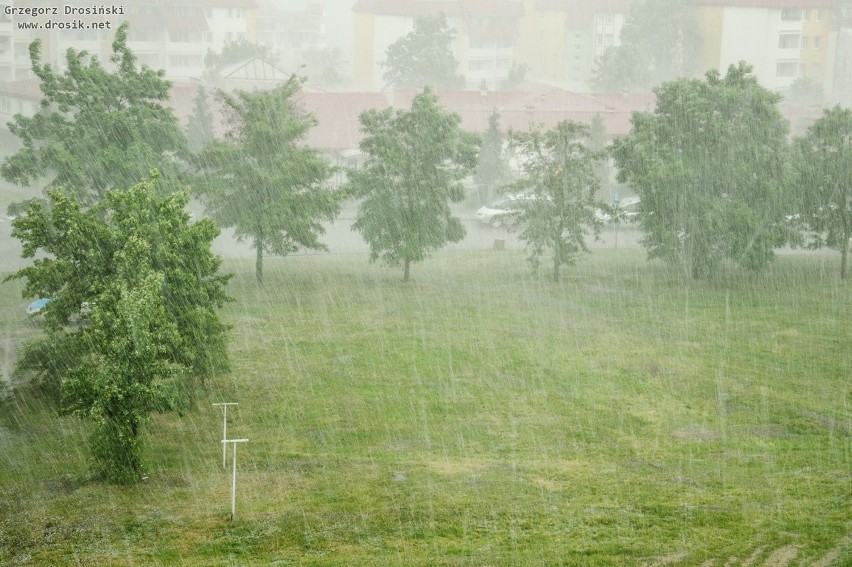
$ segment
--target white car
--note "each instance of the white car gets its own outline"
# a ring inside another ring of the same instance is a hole
[[[637,195],[631,197],[627,197],[619,201],[614,206],[616,210],[616,217],[614,220],[612,215],[607,212],[599,210],[595,213],[599,220],[608,223],[616,220],[620,222],[631,223],[638,220],[640,199]]]
[[[476,219],[481,223],[492,226],[498,226],[509,221],[511,216],[519,213],[523,208],[525,204],[530,202],[536,198],[534,195],[522,194],[516,194],[514,195],[509,195],[491,204],[484,206],[477,210],[476,215]]]

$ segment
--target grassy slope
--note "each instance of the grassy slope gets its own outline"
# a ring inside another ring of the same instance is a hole
[[[183,417],[159,415],[147,428],[149,478],[137,487],[108,487],[86,477],[85,424],[32,407],[7,405],[0,420],[0,563],[188,564],[427,565],[575,565],[724,564],[730,557],[768,561],[785,552],[803,564],[828,556],[837,564],[852,563],[850,505],[852,501],[852,286],[836,281],[835,256],[787,256],[760,277],[733,271],[710,283],[690,283],[627,252],[604,250],[581,260],[560,285],[535,277],[516,252],[445,254],[413,268],[414,283],[403,285],[397,273],[366,265],[363,257],[298,257],[268,262],[265,291],[256,290],[250,263],[229,265],[236,273],[225,315],[233,326],[232,373],[210,385],[197,410]],[[231,436],[251,438],[239,451],[238,520],[229,522],[229,475],[221,470],[221,417],[209,404],[218,401],[239,401],[229,420]],[[0,298],[6,344],[31,336],[15,284],[6,284]]]

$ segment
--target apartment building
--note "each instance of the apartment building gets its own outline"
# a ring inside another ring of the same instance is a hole
[[[631,5],[631,0],[525,0],[516,59],[527,66],[529,79],[579,90],[588,90],[596,62],[608,48],[619,45],[621,32]]]
[[[256,35],[258,44],[266,46],[276,58],[279,65],[287,69],[291,69],[298,65],[304,53],[326,47],[327,43],[327,16],[325,6],[320,3],[309,3],[301,10],[280,10],[280,4],[267,0],[258,0],[258,7],[256,19]]]
[[[702,37],[700,64],[702,69],[717,69],[724,72],[729,65],[745,60],[754,65],[754,72],[761,84],[772,90],[784,93],[798,77],[810,77],[822,85],[825,92],[831,92],[836,38],[834,0],[700,0],[696,13]]]
[[[832,102],[837,102],[852,107],[852,1],[848,0],[837,1],[835,13],[836,40],[832,50],[835,54],[831,84]]]
[[[0,80],[22,80],[31,76],[28,46],[36,37],[42,41],[42,59],[59,69],[64,69],[66,49],[85,50],[104,61],[108,60],[115,31],[122,22],[130,22],[129,45],[141,63],[157,69],[164,69],[169,79],[201,77],[204,71],[204,58],[208,51],[220,52],[227,42],[240,40],[255,41],[255,17],[256,5],[254,0],[131,0],[114,6],[115,11],[100,10],[114,5],[95,5],[84,0],[66,0],[62,3],[40,0],[20,0],[15,2],[7,1],[3,3],[18,8],[46,8],[48,13],[36,16],[17,13],[9,15],[3,11],[0,21]],[[50,13],[54,7],[58,10],[57,14]],[[66,13],[66,6],[70,8],[71,14]]]

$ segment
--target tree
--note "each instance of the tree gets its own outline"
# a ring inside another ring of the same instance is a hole
[[[592,80],[592,88],[599,92],[618,92],[623,90],[634,91],[647,91],[652,85],[652,78],[649,62],[643,53],[635,46],[631,44],[623,44],[606,50],[595,68]]]
[[[486,202],[493,197],[498,187],[509,181],[511,176],[503,145],[503,139],[499,127],[499,114],[494,110],[489,118],[489,126],[483,136],[474,177],[481,199]]]
[[[464,197],[464,188],[460,181],[471,173],[476,164],[477,136],[462,131],[459,126],[461,119],[457,114],[443,112],[430,88],[414,97],[410,111],[370,110],[361,114],[360,119],[365,136],[360,143],[360,150],[368,157],[362,169],[350,172],[349,188],[352,194],[363,199],[353,228],[361,233],[371,249],[370,261],[381,259],[390,266],[404,266],[403,280],[408,282],[410,263],[424,260],[431,251],[439,249],[449,242],[460,242],[466,233],[461,221],[452,215],[448,202],[460,202]]]
[[[531,67],[524,63],[513,62],[505,79],[500,86],[501,90],[511,91],[517,88],[524,83],[527,74]]]
[[[840,278],[847,278],[847,261],[852,233],[852,110],[836,106],[831,109],[825,109],[822,116],[808,130],[805,136],[796,140],[796,197],[800,211],[800,219],[809,232],[811,248],[829,246],[841,251]]]
[[[343,57],[343,52],[338,48],[324,48],[322,49],[311,49],[304,52],[301,57],[304,68],[302,72],[308,77],[307,82],[325,88],[338,88],[346,81],[344,74],[345,61]]]
[[[799,106],[812,106],[821,105],[825,98],[822,87],[818,81],[810,77],[799,77],[791,84],[787,98],[790,103]]]
[[[387,69],[383,76],[384,80],[391,86],[398,88],[419,89],[427,84],[437,89],[458,89],[464,87],[464,78],[456,73],[459,64],[452,52],[451,46],[456,34],[448,25],[444,14],[434,16],[426,16],[414,19],[414,30],[390,45],[387,50],[387,59],[381,64]]]
[[[545,133],[535,129],[527,133],[510,131],[510,144],[523,158],[522,177],[515,184],[516,188],[528,192],[529,197],[515,220],[518,225],[524,227],[519,237],[525,241],[530,252],[529,261],[537,268],[546,250],[553,251],[553,277],[558,282],[562,265],[572,265],[580,251],[589,252],[584,239],[589,234],[599,237],[602,224],[595,211],[601,206],[594,200],[600,181],[595,171],[595,166],[602,156],[590,150],[586,144],[590,129],[584,125],[566,119]]]
[[[294,99],[303,83],[293,74],[286,83],[273,90],[256,92],[218,93],[225,107],[230,128],[225,140],[215,141],[204,149],[196,159],[200,172],[198,191],[202,196],[208,211],[221,226],[234,227],[238,240],[250,239],[256,252],[256,277],[259,284],[263,282],[263,253],[286,255],[302,248],[322,250],[328,249],[318,238],[325,232],[319,221],[333,219],[339,211],[340,193],[323,186],[333,172],[332,167],[316,150],[303,145],[302,140],[309,129],[317,124],[316,118],[300,109]]]
[[[137,67],[135,56],[127,45],[127,23],[116,30],[110,61],[116,66],[114,73],[105,69],[95,57],[69,49],[66,56],[67,70],[61,75],[56,74],[49,64],[42,64],[39,39],[29,45],[33,71],[41,80],[41,110],[32,117],[17,115],[9,125],[10,132],[22,140],[23,147],[3,163],[0,172],[5,180],[20,185],[29,185],[45,177],[49,178],[46,189],[62,186],[74,191],[80,203],[86,206],[99,202],[109,189],[128,187],[147,176],[152,169],[160,170],[162,177],[159,187],[169,193],[179,188],[178,169],[179,161],[186,153],[186,141],[171,110],[163,106],[169,95],[170,83],[164,79],[164,71],[155,71],[145,66]]]
[[[638,0],[631,5],[630,12],[620,35],[620,45],[607,50],[599,64],[593,82],[596,90],[615,91],[624,89],[641,90],[678,77],[690,76],[694,73],[701,42],[699,29],[695,14],[696,0]]]
[[[189,119],[187,126],[187,140],[189,149],[193,154],[197,154],[203,147],[213,141],[214,137],[213,122],[213,117],[209,107],[206,90],[199,85],[193,103],[193,112]]]
[[[592,119],[589,126],[587,146],[592,152],[602,157],[595,165],[594,170],[602,185],[609,187],[611,176],[611,167],[606,152],[609,145],[609,139],[607,135],[605,125],[600,114],[598,112]]]
[[[205,65],[211,74],[216,76],[224,69],[232,65],[242,63],[254,57],[261,57],[275,64],[277,58],[272,54],[267,46],[249,42],[243,38],[238,40],[226,42],[223,47],[221,53],[216,53],[209,49],[204,60]]]
[[[785,186],[788,125],[776,107],[780,97],[759,85],[748,64],[730,67],[724,78],[716,71],[707,72],[706,80],[682,79],[666,83],[655,89],[657,100],[655,113],[633,113],[631,134],[615,141],[613,152],[619,171],[619,181],[628,182],[641,198],[641,225],[650,257],[680,265],[695,278],[710,275],[723,259],[731,259],[746,267],[759,270],[774,258],[773,249],[786,243],[792,234],[785,228]]]
[[[24,368],[36,369],[58,382],[62,411],[94,421],[91,445],[97,472],[111,482],[130,482],[140,479],[141,465],[140,428],[152,412],[176,409],[188,404],[196,379],[227,368],[226,329],[215,312],[228,299],[224,288],[230,276],[218,273],[220,262],[209,249],[218,231],[209,219],[190,225],[184,192],[165,197],[156,196],[156,177],[129,189],[108,191],[101,203],[88,210],[82,209],[74,194],[58,189],[47,192],[49,206],[34,201],[27,215],[14,220],[12,234],[21,240],[25,259],[46,254],[7,279],[26,278],[24,297],[50,297],[44,316],[47,337],[25,349]]]

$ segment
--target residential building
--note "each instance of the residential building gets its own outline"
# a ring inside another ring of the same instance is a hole
[[[520,34],[516,56],[517,61],[526,65],[529,69],[527,78],[577,90],[588,90],[596,63],[607,49],[620,44],[620,35],[629,11],[631,0],[524,0],[524,17],[520,24]]]
[[[258,7],[256,19],[257,34],[257,43],[267,47],[282,68],[294,70],[300,63],[304,53],[325,48],[327,44],[326,10],[324,5],[319,3],[308,3],[303,10],[281,10],[276,3],[269,0],[258,0]]]
[[[169,79],[200,77],[204,71],[204,59],[208,51],[220,52],[226,43],[243,39],[250,42],[255,42],[255,0],[177,0],[171,3],[160,0],[132,0],[123,4],[99,6],[85,0],[68,0],[60,4],[44,0],[25,0],[13,3],[17,7],[31,7],[60,8],[59,15],[49,14],[37,17],[18,15],[4,16],[0,21],[0,80],[20,80],[31,76],[28,46],[36,37],[42,41],[42,59],[56,68],[64,69],[66,52],[69,48],[90,53],[108,62],[115,31],[122,22],[130,22],[128,43],[141,63],[157,69],[164,69]],[[72,8],[95,9],[95,13],[66,15],[65,5]],[[86,26],[93,25],[99,29],[66,29],[79,20]],[[58,22],[67,27],[47,29],[47,21]],[[101,13],[101,9],[115,8],[117,13]],[[23,29],[24,24],[35,28]]]
[[[834,60],[834,0],[699,0],[696,13],[702,40],[700,55],[701,70],[716,69],[723,73],[729,66],[743,60],[753,65],[755,74],[762,85],[777,92],[785,92],[798,77],[809,77],[821,84],[825,92],[831,92]]]
[[[831,101],[852,107],[852,0],[839,0],[835,8],[835,44],[831,47],[835,56],[831,71]]]

